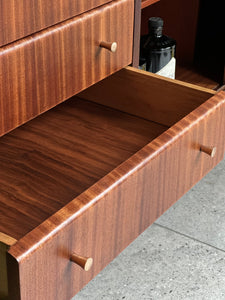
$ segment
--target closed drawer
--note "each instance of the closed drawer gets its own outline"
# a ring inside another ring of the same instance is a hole
[[[27,38],[11,44],[0,49],[0,136],[31,119],[89,86],[127,65],[131,63],[132,57],[133,19],[133,0],[119,0],[78,16],[63,23],[59,24]],[[117,51],[114,53],[100,46],[101,42],[116,42],[118,46]]]
[[[17,1],[19,0],[0,0],[0,47],[2,46],[46,28],[82,13],[109,2],[110,0],[62,0],[47,0],[49,1],[41,0],[37,1],[23,0]]]
[[[126,68],[105,79],[84,92],[11,132],[0,139],[0,204],[1,214],[0,231],[18,241],[9,248],[7,256],[10,299],[28,300],[33,299],[59,300],[69,299],[100,271],[133,240],[223,158],[225,146],[225,92],[220,93],[167,79],[131,68]],[[92,267],[87,273],[79,265],[77,255],[93,259]]]

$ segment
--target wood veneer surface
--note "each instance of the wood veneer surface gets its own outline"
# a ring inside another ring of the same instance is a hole
[[[96,104],[74,98],[66,102],[0,138],[0,231],[18,239],[34,228],[109,172],[165,130],[167,127],[151,122]]]
[[[11,247],[9,253],[17,264],[19,273],[15,265],[11,272],[13,278],[20,276],[20,293],[23,300],[29,300],[34,298],[46,300],[68,300],[101,270],[135,238],[158,217],[218,163],[224,157],[225,139],[224,113],[225,109],[225,92],[220,92],[154,140],[89,189],[83,193],[50,218]],[[74,251],[86,256],[91,256],[94,260],[93,268],[88,272],[84,272],[81,268],[70,262],[70,256]],[[199,150],[201,145],[211,145],[217,147],[217,154],[213,158]],[[12,295],[12,299],[19,299],[16,289]],[[16,286],[13,281],[9,284],[12,289]],[[34,281],[33,276],[34,269],[36,277]]]
[[[74,95],[82,90],[126,66],[132,62],[133,30],[134,4],[133,0],[116,0],[107,4],[54,26],[4,47],[0,48],[0,136],[35,117]],[[99,46],[102,41],[111,42],[118,42],[118,47],[115,54]]]
[[[215,91],[206,88],[195,86],[195,85],[167,78],[131,67],[126,67],[107,78],[97,83],[79,94],[79,97],[135,115],[168,126],[173,125],[215,94]]]
[[[113,0],[47,0],[37,0],[33,1],[29,0],[0,0],[0,46],[22,38],[33,33],[82,13],[93,8],[111,1]]]

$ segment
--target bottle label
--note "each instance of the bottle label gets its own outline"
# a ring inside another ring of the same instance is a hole
[[[162,69],[157,72],[156,74],[166,77],[170,78],[175,79],[175,73],[176,63],[176,59],[173,57],[169,62],[169,63],[165,65]]]

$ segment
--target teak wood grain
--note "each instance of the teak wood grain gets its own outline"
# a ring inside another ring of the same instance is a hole
[[[17,239],[21,238],[57,211],[107,174],[141,148],[167,129],[167,127],[96,104],[74,97],[4,136],[0,140],[0,231],[5,233]]]
[[[23,39],[4,47],[0,48],[0,136],[33,118],[91,85],[127,65],[132,62],[132,50],[134,5],[133,0],[117,0],[52,27],[27,38]],[[102,41],[111,42],[117,42],[118,46],[117,52],[113,53],[99,46]]]
[[[111,1],[113,0],[90,0],[86,1],[82,0],[38,0],[34,1],[28,0],[0,0],[0,46],[7,44],[39,31],[82,13]]]
[[[79,97],[87,99],[131,114],[140,116],[146,119],[168,126],[172,125],[208,99],[216,92],[206,88],[198,87],[194,85],[171,79],[130,67],[126,67],[118,72],[80,93]],[[123,88],[127,86],[128,88]]]
[[[202,104],[185,117],[129,158],[45,221],[39,226],[22,238],[10,248],[8,259],[9,270],[15,273],[10,275],[20,281],[20,291],[16,285],[10,290],[12,299],[30,300],[32,298],[49,300],[53,299],[68,300],[77,292],[148,226],[198,181],[223,158],[225,145],[225,92],[220,92]],[[69,260],[73,252],[81,256],[92,257],[94,261],[92,269],[88,272],[84,272],[81,268]],[[214,158],[200,151],[201,145],[217,147],[217,152]],[[140,94],[131,84],[130,87],[134,93]],[[34,269],[36,274],[35,280],[32,275]],[[10,279],[10,287],[14,281]],[[196,98],[197,94],[191,90]]]

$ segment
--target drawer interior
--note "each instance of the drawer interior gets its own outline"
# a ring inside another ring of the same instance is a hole
[[[173,124],[190,112],[213,95],[213,91],[199,88],[165,79],[129,68],[128,68],[99,83],[83,93],[70,99],[4,136],[0,138],[0,231],[18,240],[103,177],[166,130]]]
[[[18,239],[31,230],[67,203],[73,199],[140,149],[161,133],[167,129],[167,127],[97,104],[74,97],[56,108],[42,115],[25,125],[2,137],[0,141],[0,204],[1,218],[0,231]]]
[[[180,120],[208,99],[213,96],[216,92],[210,89],[200,87],[180,81],[166,78],[152,73],[136,69],[132,67],[127,67],[116,73],[79,94],[79,97],[121,110],[130,114],[165,125],[170,127]]]

